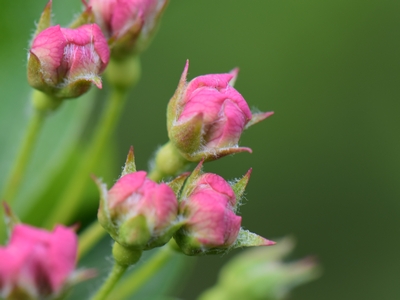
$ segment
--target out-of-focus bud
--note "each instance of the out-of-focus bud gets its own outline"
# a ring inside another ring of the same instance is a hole
[[[96,21],[110,40],[113,50],[113,56],[117,56],[122,57],[131,54],[137,54],[141,52],[146,48],[155,32],[162,14],[168,2],[167,0],[88,0],[88,6],[92,8]]]
[[[175,239],[182,252],[188,255],[201,255],[222,253],[234,248],[240,247],[273,245],[274,243],[246,230],[241,229],[241,217],[237,216],[236,213],[245,186],[249,178],[250,172],[245,175],[242,179],[235,184],[233,188],[221,177],[215,174],[207,173],[201,174],[202,163],[200,163],[187,180],[181,194],[180,213],[183,218],[183,225],[174,236]]]
[[[107,42],[100,29],[97,24],[88,24],[75,29],[62,28],[58,25],[49,27],[41,31],[35,36],[28,54],[28,80],[31,86],[39,90],[56,98],[74,98],[79,96],[86,92],[90,87],[93,82],[100,89],[102,85],[99,75],[105,70],[108,63],[110,54]]]
[[[178,203],[175,195],[172,189],[164,183],[158,184],[145,177],[147,172],[141,171],[129,173],[121,177],[108,192],[106,186],[96,179],[98,185],[101,193],[101,200],[98,215],[98,219],[101,225],[107,230],[114,240],[125,248],[145,250],[164,245],[168,242],[179,226],[177,219],[178,207]]]
[[[6,247],[0,247],[0,297],[3,299],[17,299],[22,300],[29,299],[54,299],[63,295],[71,285],[78,280],[87,279],[87,277],[81,273],[74,272],[76,263],[77,247],[77,237],[75,233],[72,229],[61,226],[56,226],[53,232],[50,232],[36,228],[21,224],[13,225],[11,236],[9,243]]]
[[[290,238],[285,238],[278,242],[276,246],[269,248],[259,248],[247,250],[235,257],[222,268],[219,277],[218,283],[213,287],[202,294],[199,299],[202,300],[240,300],[244,299],[253,300],[282,300],[286,298],[291,290],[295,287],[313,280],[319,277],[320,271],[314,258],[306,258],[295,262],[287,263],[282,261],[283,257],[292,251],[294,244]]]
[[[243,130],[273,114],[272,112],[252,114],[246,101],[233,85],[238,73],[238,68],[227,74],[211,74],[197,77],[187,83],[188,62],[187,62],[177,89],[168,106],[167,117],[168,133],[171,141],[185,158],[190,161],[209,160],[213,160],[231,154],[245,151],[251,152],[250,148],[238,147],[238,142]]]

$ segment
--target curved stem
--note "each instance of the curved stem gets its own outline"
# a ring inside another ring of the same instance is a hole
[[[41,128],[47,114],[47,112],[35,109],[33,114],[28,124],[27,129],[17,156],[11,171],[7,182],[2,197],[10,203],[13,202],[18,190],[26,169],[38,137]]]
[[[93,222],[93,223],[80,234],[79,238],[78,259],[79,259],[85,255],[93,246],[97,244],[100,240],[106,233],[106,232],[100,224],[96,221]]]
[[[101,155],[106,144],[115,128],[128,94],[128,90],[114,89],[112,93],[111,98],[98,124],[99,124],[91,143],[85,153],[82,162],[77,168],[72,178],[66,187],[62,197],[55,208],[54,211],[49,214],[50,217],[45,224],[45,227],[50,228],[56,223],[66,223],[70,220],[78,205],[81,197],[88,182],[91,173],[101,157]]]
[[[106,298],[118,281],[122,276],[125,272],[127,268],[127,266],[122,266],[117,263],[115,263],[111,272],[109,276],[98,292],[95,295],[92,299],[93,300],[102,300],[106,299]]]
[[[136,292],[159,270],[166,264],[173,254],[174,252],[168,244],[157,251],[154,255],[131,274],[122,282],[112,294],[111,299],[115,300],[119,300],[126,299],[127,297],[132,295]]]

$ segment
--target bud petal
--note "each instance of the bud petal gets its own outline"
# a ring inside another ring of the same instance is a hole
[[[272,113],[252,114],[244,98],[233,86],[238,74],[238,69],[234,69],[231,73],[221,74],[210,74],[197,77],[187,83],[186,78],[188,70],[188,61],[183,72],[177,89],[168,106],[167,121],[169,138],[184,158],[190,161],[198,161],[203,158],[207,161],[217,159],[226,155],[246,151],[251,153],[251,149],[238,147],[238,142],[244,129],[251,125],[264,119]]]

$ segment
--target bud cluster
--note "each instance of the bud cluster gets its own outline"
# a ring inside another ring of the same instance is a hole
[[[147,173],[143,171],[136,171],[132,150],[131,148],[122,176],[109,191],[100,180],[96,179],[101,195],[98,220],[118,244],[129,249],[147,250],[164,245],[173,237],[182,252],[187,255],[201,255],[223,253],[238,247],[261,246],[267,246],[275,243],[241,228],[242,218],[236,214],[250,176],[251,170],[241,179],[231,185],[217,174],[207,173],[202,172],[203,160],[191,174],[185,173],[167,184],[163,183],[158,184],[146,177]]]

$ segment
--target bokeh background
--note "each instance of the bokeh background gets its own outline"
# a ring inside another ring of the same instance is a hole
[[[138,86],[132,93],[110,150],[109,184],[116,179],[130,144],[134,144],[138,167],[144,169],[156,148],[167,141],[165,122],[165,107],[175,89],[186,59],[190,59],[189,78],[208,73],[226,72],[235,67],[240,67],[240,74],[236,86],[251,106],[262,111],[275,111],[275,115],[244,133],[240,145],[252,147],[254,154],[240,154],[207,164],[205,170],[218,173],[228,179],[238,178],[253,166],[253,174],[247,190],[247,203],[241,210],[244,227],[272,239],[291,234],[298,242],[293,258],[298,258],[311,254],[318,257],[323,268],[323,276],[318,280],[293,291],[292,300],[400,299],[400,260],[399,256],[400,216],[400,37],[400,2],[395,0],[366,1],[362,0],[287,0],[283,1],[261,0],[242,1],[222,0],[183,1],[172,0],[164,16],[160,30],[149,49],[142,55],[143,75]],[[0,187],[4,182],[29,114],[29,89],[25,77],[26,53],[30,36],[46,1],[0,1]],[[30,174],[20,195],[17,210],[22,214],[30,204],[31,190],[36,186],[35,195],[40,195],[40,182],[51,179],[61,151],[73,144],[82,111],[88,109],[81,99],[69,102],[51,118],[34,156],[35,161],[29,168]],[[215,282],[219,268],[231,255],[199,258],[185,286],[170,293],[183,299],[193,299],[203,290]],[[55,21],[66,25],[81,6],[79,0],[54,2]],[[83,210],[82,218],[91,219],[94,215],[92,210]],[[96,105],[102,103],[101,94],[97,94]]]

